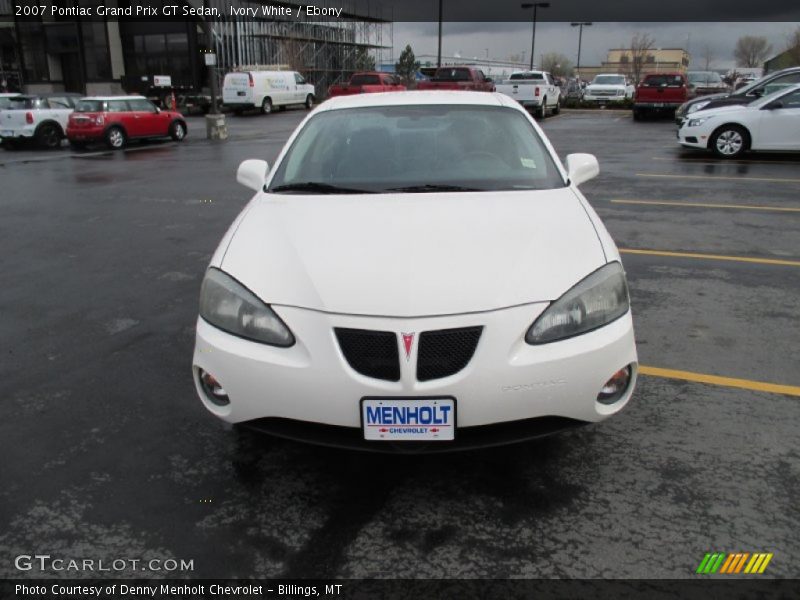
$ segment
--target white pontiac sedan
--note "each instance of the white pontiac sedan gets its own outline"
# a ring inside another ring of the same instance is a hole
[[[793,85],[774,92],[746,105],[724,106],[694,112],[683,118],[678,134],[678,141],[682,146],[711,150],[718,156],[724,158],[737,158],[748,151],[800,151],[800,85]]]
[[[270,171],[263,160],[247,160],[240,165],[237,180],[257,192],[227,232],[213,257],[202,285],[192,371],[203,406],[223,420],[283,436],[317,443],[383,451],[443,451],[519,441],[603,419],[620,411],[631,398],[637,375],[637,359],[627,285],[617,247],[577,186],[598,174],[597,159],[587,154],[569,155],[564,168],[543,132],[519,104],[503,94],[432,92],[350,95],[327,101],[310,114],[293,133]]]

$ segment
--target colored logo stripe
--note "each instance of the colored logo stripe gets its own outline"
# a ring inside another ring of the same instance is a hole
[[[741,552],[739,553],[706,553],[696,571],[697,574],[737,574],[741,573],[750,574],[762,574],[773,557],[773,553],[753,553]]]

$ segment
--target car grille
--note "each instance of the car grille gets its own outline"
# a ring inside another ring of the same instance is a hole
[[[475,351],[482,332],[482,326],[423,332],[420,336],[417,363],[417,380],[426,381],[446,377],[459,372],[469,363]]]
[[[360,374],[373,378],[391,381],[400,381],[399,355],[396,334],[391,332],[339,328],[335,328],[335,333],[342,352],[349,365]]]

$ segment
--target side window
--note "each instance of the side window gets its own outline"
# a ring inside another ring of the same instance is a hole
[[[156,112],[156,107],[149,101],[145,99],[136,99],[128,101],[131,110],[133,111],[144,112]]]
[[[485,76],[483,72],[481,70],[477,70],[476,72],[477,80],[481,81],[485,80]]]
[[[129,110],[127,101],[117,100],[114,101],[109,101],[107,104],[107,111],[111,113],[115,113],[126,112]]]
[[[800,89],[794,92],[786,95],[781,98],[780,101],[783,105],[782,108],[787,109],[795,109],[800,108]]]
[[[304,78],[299,74],[298,73],[294,73],[295,83],[299,85],[305,84],[306,82]]]
[[[796,73],[791,73],[775,79],[767,83],[760,88],[763,95],[771,94],[793,84],[800,83],[800,72]]]
[[[68,109],[73,108],[66,97],[51,97],[47,99],[47,106],[51,109]]]

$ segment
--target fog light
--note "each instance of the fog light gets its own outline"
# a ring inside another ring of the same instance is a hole
[[[631,366],[629,365],[614,373],[608,381],[602,387],[597,397],[597,401],[602,404],[609,405],[618,401],[624,394],[627,389],[631,379]]]
[[[212,403],[221,406],[229,405],[230,401],[224,389],[216,378],[209,373],[201,369],[199,369],[198,373],[201,386],[207,397]]]

